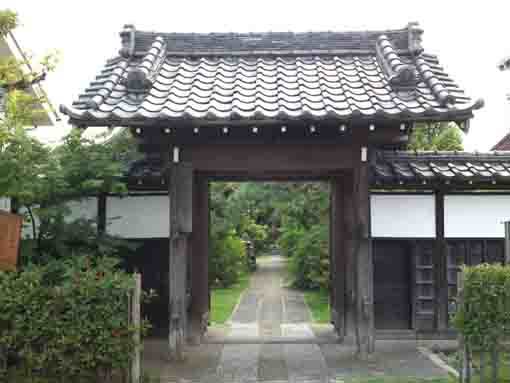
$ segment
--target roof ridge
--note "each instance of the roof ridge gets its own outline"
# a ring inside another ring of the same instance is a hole
[[[299,35],[314,34],[362,34],[366,33],[381,34],[407,32],[408,30],[408,26],[398,29],[390,29],[358,30],[318,30],[296,31],[274,31],[270,30],[266,31],[250,32],[236,32],[232,31],[228,32],[213,31],[209,32],[166,32],[151,30],[136,30],[135,33],[158,35],[191,36],[216,36],[220,35],[243,36],[277,34]],[[131,24],[126,24],[124,28],[133,26]]]
[[[142,55],[149,49],[153,40],[158,37],[164,38],[168,44],[167,54],[183,54],[194,55],[203,53],[220,55],[227,54],[231,56],[245,53],[258,54],[271,54],[271,52],[304,53],[308,51],[313,51],[318,54],[322,52],[331,53],[344,51],[348,52],[375,51],[377,38],[382,35],[388,36],[388,40],[393,43],[395,50],[414,54],[422,51],[421,44],[421,35],[424,31],[413,21],[403,28],[395,29],[333,31],[333,30],[240,32],[208,32],[204,33],[188,32],[164,32],[136,30],[133,24],[126,24],[120,34],[122,41],[121,55],[125,56]]]

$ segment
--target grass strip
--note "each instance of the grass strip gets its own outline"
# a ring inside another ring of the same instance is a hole
[[[211,310],[210,319],[212,323],[219,324],[223,324],[231,317],[232,313],[238,302],[243,291],[248,287],[250,275],[249,273],[243,273],[237,283],[227,288],[213,288],[211,291]]]
[[[330,312],[329,299],[329,295],[328,291],[324,290],[310,290],[304,292],[305,301],[310,309],[314,323],[329,323],[331,315]]]

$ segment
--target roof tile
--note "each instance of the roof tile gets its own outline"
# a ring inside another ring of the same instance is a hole
[[[370,117],[377,113],[378,118],[429,119],[467,119],[480,104],[472,101],[449,77],[439,65],[436,57],[424,53],[409,41],[408,29],[377,32],[338,32],[239,34],[158,34],[136,31],[129,25],[122,33],[123,48],[121,57],[108,61],[99,75],[71,107],[60,107],[75,124],[104,125],[113,121],[127,125],[142,118],[151,119],[186,119],[190,118],[228,121],[234,118],[329,118],[348,119]],[[413,31],[420,31],[412,24]]]
[[[401,187],[401,181],[410,186],[421,185],[422,178],[441,183],[447,181],[453,184],[477,184],[510,183],[510,154],[481,153],[439,152],[413,152],[391,151],[380,151],[375,154],[371,167],[372,176],[375,183],[389,187]]]

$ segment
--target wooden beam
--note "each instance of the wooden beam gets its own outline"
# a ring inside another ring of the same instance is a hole
[[[373,275],[372,242],[370,236],[370,205],[369,182],[369,171],[368,162],[363,160],[363,155],[361,161],[355,171],[355,177],[356,215],[358,244],[356,264],[357,280],[357,314],[359,338],[360,345],[359,352],[359,356],[363,359],[367,359],[374,352],[375,342],[374,306],[373,297]],[[363,154],[363,147],[361,151]]]
[[[439,331],[446,330],[448,327],[448,291],[447,268],[447,252],[444,227],[444,193],[441,189],[435,192],[435,209],[436,231],[434,262],[435,288],[435,306],[434,325],[435,329]]]
[[[192,167],[188,164],[169,162],[168,172],[170,177],[168,181],[170,202],[169,213],[170,217],[169,250],[169,353],[170,359],[183,360],[183,350],[186,342],[187,320],[187,301],[186,297],[187,283],[187,255],[188,235],[191,231],[192,197]]]
[[[266,145],[237,145],[219,144],[209,145],[191,145],[183,154],[183,160],[192,162],[195,170],[221,173],[226,172],[241,172],[242,174],[270,172],[287,172],[292,174],[307,173],[322,173],[351,168],[355,164],[354,157],[357,153],[349,146],[345,145],[327,144],[317,145],[313,144],[303,145],[296,144]]]

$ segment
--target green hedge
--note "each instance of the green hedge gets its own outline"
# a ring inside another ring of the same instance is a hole
[[[289,264],[289,271],[293,281],[292,283],[294,287],[305,289],[329,289],[329,257],[327,225],[314,225],[309,230],[299,229],[288,230],[280,239],[279,244],[284,254],[290,257]]]
[[[495,346],[510,334],[510,267],[497,264],[483,264],[473,267],[463,267],[463,273],[464,281],[463,298],[458,304],[457,310],[453,322],[455,326],[462,334],[468,344],[488,350]]]
[[[246,245],[232,230],[224,234],[212,236],[212,247],[209,260],[209,280],[211,285],[215,287],[228,287],[239,281],[239,279],[243,272],[247,271],[246,250]]]
[[[58,377],[57,381],[69,381],[73,379],[93,378],[98,381],[99,377],[111,375],[115,371],[127,367],[134,347],[133,334],[138,331],[145,333],[149,326],[144,321],[140,329],[128,324],[128,295],[134,283],[131,275],[113,269],[114,261],[106,259],[94,260],[84,257],[66,264],[29,267],[21,272],[0,272],[0,344],[5,371],[6,357],[10,360],[11,368],[24,372],[26,376]]]

